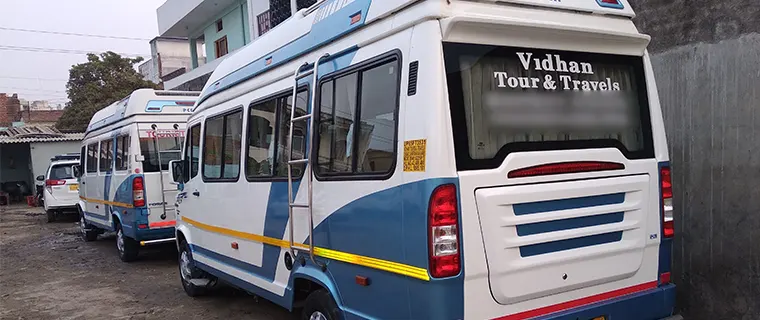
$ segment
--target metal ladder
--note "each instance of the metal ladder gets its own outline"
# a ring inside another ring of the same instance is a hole
[[[288,189],[289,211],[289,250],[292,257],[295,261],[296,255],[295,250],[308,251],[312,262],[324,270],[326,265],[316,260],[314,252],[314,240],[313,236],[314,224],[314,220],[312,204],[313,188],[312,184],[313,180],[313,174],[311,158],[314,127],[315,123],[313,114],[317,102],[315,93],[318,79],[318,66],[323,59],[329,57],[329,54],[325,54],[319,58],[315,62],[312,70],[308,70],[309,63],[305,63],[297,68],[294,74],[294,79],[293,96],[291,108],[290,126],[287,141],[287,146],[290,150],[288,162]],[[309,240],[308,249],[300,248],[296,248],[294,242],[294,208],[303,208],[307,210],[309,221]],[[296,117],[298,88],[298,84],[299,80],[310,75],[312,76],[312,86],[311,102],[310,106],[306,106],[308,111],[306,115]],[[307,134],[305,141],[307,147],[302,159],[293,159],[293,136],[295,124],[302,121],[308,121]],[[307,186],[307,204],[295,203],[293,188],[293,166],[304,164],[302,181],[306,178]],[[302,73],[300,72],[306,68],[308,72]],[[302,264],[306,263],[302,259]]]
[[[151,128],[154,130],[153,144],[156,151],[157,156],[160,181],[161,186],[162,208],[163,208],[162,213],[160,217],[163,221],[167,216],[167,209],[169,209],[167,206],[166,193],[171,191],[166,190],[165,185],[163,174],[162,165],[161,152],[159,148],[158,138],[157,133],[157,127],[154,123]],[[172,212],[176,208],[171,208]]]

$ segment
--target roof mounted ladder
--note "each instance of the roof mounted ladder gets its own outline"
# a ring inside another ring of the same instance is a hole
[[[288,160],[288,181],[289,223],[289,251],[291,256],[295,261],[296,255],[296,250],[307,251],[313,264],[320,267],[322,270],[326,270],[326,264],[316,260],[314,252],[314,236],[313,232],[314,228],[313,201],[313,174],[311,158],[314,127],[315,123],[313,114],[317,102],[316,99],[315,89],[312,89],[311,100],[310,106],[306,106],[308,111],[306,115],[300,116],[296,116],[298,88],[298,81],[308,76],[312,76],[312,88],[316,88],[318,77],[318,68],[321,61],[329,56],[329,54],[325,54],[319,58],[315,62],[312,69],[308,70],[309,63],[305,63],[297,68],[294,74],[294,78],[293,97],[291,106],[290,125],[286,148],[290,148]],[[306,209],[309,221],[309,238],[308,249],[301,247],[303,246],[296,247],[294,241],[294,208],[299,208]],[[303,165],[303,177],[301,181],[306,180],[307,184],[307,204],[295,203],[293,188],[293,165]],[[297,122],[308,121],[307,133],[305,141],[306,149],[303,158],[294,160],[293,143],[294,127]],[[303,259],[301,263],[306,263]],[[305,68],[307,71],[302,73]]]

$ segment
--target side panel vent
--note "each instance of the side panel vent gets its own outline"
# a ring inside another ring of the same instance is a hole
[[[414,61],[410,63],[409,68],[409,75],[408,92],[408,96],[412,96],[416,94],[417,90],[418,72],[419,63],[418,61]]]

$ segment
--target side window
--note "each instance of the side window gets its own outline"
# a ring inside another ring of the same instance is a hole
[[[81,148],[80,155],[80,162],[79,164],[80,170],[85,170],[86,168],[85,163],[86,165],[87,148],[86,146],[82,146]]]
[[[98,166],[98,145],[99,144],[95,143],[87,146],[87,150],[86,171],[88,173],[93,173],[97,172]]]
[[[398,59],[394,59],[371,66],[323,83],[320,88],[320,103],[319,128],[317,173],[324,175],[356,175],[387,174],[394,168],[396,156],[396,138],[399,77]]]
[[[287,166],[292,149],[296,159],[304,158],[305,151],[306,121],[300,121],[294,129],[293,147],[288,145],[288,138],[290,127],[290,116],[293,97],[290,93],[270,99],[250,106],[249,110],[248,133],[246,164],[246,174],[248,178],[277,177],[287,177]],[[297,93],[296,117],[305,115],[307,111],[309,92],[304,88]],[[300,176],[303,171],[303,164],[294,166],[293,175]]]
[[[201,128],[200,124],[198,124],[193,126],[190,130],[190,139],[187,139],[187,145],[185,150],[187,163],[189,166],[189,176],[185,179],[188,180],[193,178],[198,175],[199,170],[200,150],[200,138]]]
[[[129,161],[130,135],[127,135],[117,137],[116,142],[116,149],[115,170],[119,171],[123,171],[128,169]]]
[[[219,116],[206,120],[206,128],[204,138],[204,160],[203,175],[205,179],[237,180],[240,169],[240,161],[242,137],[242,110]]]
[[[102,173],[111,171],[112,166],[113,140],[105,140],[100,142],[100,150],[99,171]]]

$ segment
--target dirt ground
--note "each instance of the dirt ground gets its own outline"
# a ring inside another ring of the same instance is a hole
[[[113,236],[101,236],[97,242],[85,243],[79,235],[75,217],[62,218],[59,222],[47,223],[42,209],[16,206],[10,208],[0,207],[0,319],[226,319],[295,319],[288,311],[265,300],[256,298],[243,292],[221,285],[210,296],[194,299],[185,295],[179,280],[176,249],[170,245],[143,251],[140,260],[127,264],[119,260]]]

